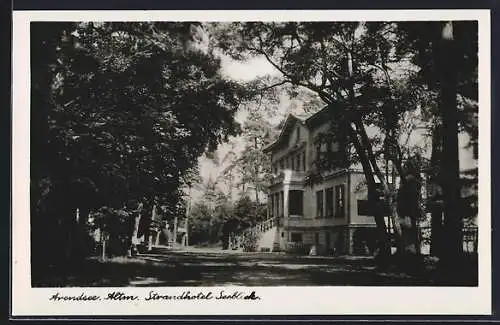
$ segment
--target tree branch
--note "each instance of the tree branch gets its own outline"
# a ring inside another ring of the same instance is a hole
[[[286,79],[282,81],[276,83],[262,88],[257,91],[259,92],[263,92],[267,90],[271,89],[278,86],[283,85],[290,82],[290,81]]]
[[[262,49],[252,47],[248,49],[256,52],[264,56],[267,61],[275,68],[287,78],[288,78],[287,82],[308,88],[318,93],[322,100],[323,100],[327,103],[332,103],[335,99],[329,94],[316,85],[309,82],[305,83],[299,81],[295,76],[291,75],[285,71],[277,64],[270,58],[269,54]]]

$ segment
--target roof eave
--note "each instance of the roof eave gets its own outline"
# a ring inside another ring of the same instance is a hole
[[[279,144],[282,139],[283,136],[286,129],[292,119],[301,123],[303,125],[305,121],[290,113],[287,117],[278,137],[275,141],[263,149],[263,152],[266,153],[270,152],[273,149]]]

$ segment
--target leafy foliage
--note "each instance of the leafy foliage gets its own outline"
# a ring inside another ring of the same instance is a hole
[[[232,175],[234,171],[239,178],[239,182],[242,187],[245,184],[252,184],[256,202],[260,203],[259,194],[266,193],[271,177],[271,166],[270,157],[262,151],[264,148],[274,141],[277,136],[277,131],[269,122],[264,119],[262,115],[256,112],[250,112],[248,117],[243,126],[242,134],[245,145],[242,152],[239,156],[234,156],[226,170],[226,175]],[[246,195],[245,190],[242,195]]]
[[[442,63],[434,61],[438,57],[432,49],[441,37],[441,23],[371,22],[250,22],[228,24],[221,34],[218,46],[235,59],[245,59],[255,56],[263,56],[281,75],[281,83],[288,84],[293,88],[304,87],[314,92],[327,104],[332,116],[341,117],[345,122],[340,124],[355,153],[349,156],[349,160],[356,159],[362,166],[368,187],[370,200],[378,200],[376,178],[381,181],[385,200],[390,202],[392,216],[395,222],[398,237],[402,236],[394,200],[395,191],[384,179],[381,167],[383,160],[391,161],[404,185],[407,176],[403,162],[418,152],[417,148],[411,148],[404,141],[405,133],[412,133],[416,128],[405,121],[413,112],[426,111],[429,115],[438,116],[434,110],[436,106],[432,105],[433,97],[443,86],[436,66]],[[477,28],[466,22],[458,22],[457,29],[462,32],[454,50],[459,57],[456,62],[465,64],[458,72],[458,93],[474,102],[477,74]],[[317,161],[308,181],[312,184],[323,169],[328,169],[339,164],[338,155],[329,155]],[[316,142],[331,141],[336,132],[330,132],[317,137]],[[463,118],[464,124],[473,130],[473,118]],[[384,231],[385,225],[380,216],[375,216],[379,227]],[[368,128],[376,128],[375,135],[369,135]]]
[[[240,84],[222,78],[220,60],[198,42],[201,25],[194,23],[88,23],[71,24],[48,23],[32,24],[33,34],[32,43],[34,63],[32,112],[36,112],[32,125],[32,136],[43,150],[33,147],[34,156],[39,160],[32,167],[33,201],[35,214],[62,218],[77,207],[96,210],[103,206],[112,209],[134,210],[139,202],[145,202],[151,209],[153,202],[161,206],[164,218],[171,218],[181,211],[181,187],[186,181],[184,175],[191,172],[202,152],[213,150],[223,141],[240,131],[233,117],[240,104],[248,98],[248,93]]]
[[[246,252],[256,252],[258,247],[259,233],[254,230],[250,230],[245,233],[242,242],[243,251]]]

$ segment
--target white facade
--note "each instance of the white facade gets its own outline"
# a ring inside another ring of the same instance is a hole
[[[269,215],[279,219],[274,249],[288,251],[301,250],[306,252],[310,249],[318,254],[344,254],[361,253],[357,247],[365,251],[371,245],[370,238],[360,239],[363,243],[355,243],[356,236],[365,232],[369,238],[376,226],[373,217],[358,215],[358,200],[367,200],[367,191],[363,184],[364,174],[347,168],[338,168],[322,174],[322,180],[309,186],[306,179],[318,154],[318,149],[322,152],[339,152],[347,148],[340,148],[338,143],[323,144],[319,146],[314,141],[317,135],[330,129],[329,122],[318,120],[317,116],[320,112],[307,119],[303,119],[293,115],[289,116],[277,141],[265,149],[271,156],[272,170],[275,176],[269,190]]]

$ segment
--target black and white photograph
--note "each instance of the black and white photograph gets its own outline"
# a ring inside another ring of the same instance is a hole
[[[489,143],[480,127],[489,114],[489,97],[480,100],[480,48],[478,19],[392,19],[343,19],[339,12],[329,20],[274,16],[276,20],[192,19],[131,19],[67,19],[31,19],[22,32],[30,36],[24,43],[24,89],[15,95],[24,97],[24,133],[13,139],[28,144],[22,164],[12,163],[25,174],[12,183],[27,194],[23,208],[14,209],[13,247],[26,253],[23,263],[15,252],[13,264],[26,266],[27,279],[12,278],[31,289],[44,288],[51,303],[85,297],[82,288],[114,288],[115,301],[129,298],[125,290],[141,288],[146,300],[170,299],[157,288],[171,289],[188,296],[214,287],[213,298],[265,300],[265,294],[255,288],[329,288],[334,296],[337,287],[467,288],[479,289],[481,272],[491,275],[489,260],[480,262],[479,256],[490,258],[488,228],[490,223],[489,198],[479,195],[490,188],[489,170],[481,171],[479,161],[489,160]],[[15,239],[21,226],[15,218],[23,219],[23,239]]]

